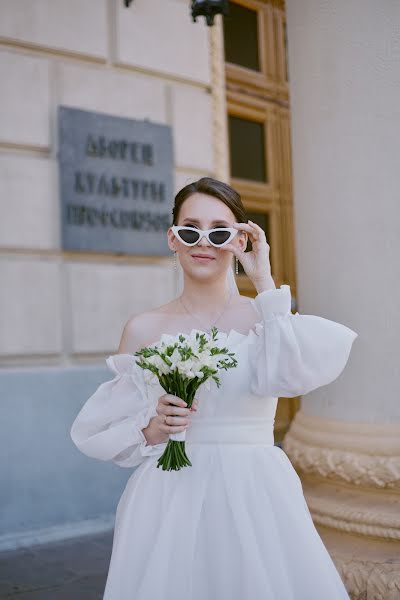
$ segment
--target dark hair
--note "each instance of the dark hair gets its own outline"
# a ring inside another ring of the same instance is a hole
[[[233,212],[237,221],[242,223],[247,221],[247,216],[239,193],[226,183],[210,177],[203,177],[198,180],[187,185],[180,190],[175,196],[174,205],[172,212],[173,218],[173,225],[177,224],[179,217],[179,212],[183,203],[188,197],[197,192],[207,194],[220,200],[226,204]]]

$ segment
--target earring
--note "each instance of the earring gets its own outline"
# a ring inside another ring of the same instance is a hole
[[[239,273],[239,268],[238,259],[239,258],[235,257],[235,272],[237,276]]]
[[[179,280],[180,278],[178,270],[178,264],[177,253],[178,252],[174,251],[173,258],[173,277],[175,293],[175,297],[179,296],[178,295]]]

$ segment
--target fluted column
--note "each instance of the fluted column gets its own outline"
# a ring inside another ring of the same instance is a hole
[[[223,36],[222,17],[217,16],[213,26],[208,28],[210,51],[211,85],[211,90],[213,102],[213,149],[214,169],[215,177],[225,182],[229,183],[229,148],[228,141],[225,72],[224,41]]]
[[[398,132],[400,124],[400,49],[399,40],[400,4],[395,0],[379,3],[367,3],[357,0],[342,2],[286,0],[291,107],[298,304],[299,313],[319,315],[346,324],[358,333],[346,369],[336,381],[305,396],[282,445],[302,479],[306,499],[315,523],[343,578],[351,597],[358,600],[398,600],[400,596],[400,387],[399,345],[400,338],[398,257],[400,253],[400,206],[398,200]]]

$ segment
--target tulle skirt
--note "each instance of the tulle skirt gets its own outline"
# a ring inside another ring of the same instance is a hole
[[[158,456],[147,457],[130,477],[117,507],[112,554],[103,600],[349,600],[344,584],[314,525],[304,497],[301,481],[284,451],[275,445],[225,444],[186,442],[186,451],[193,465],[178,471],[165,471],[156,467]]]

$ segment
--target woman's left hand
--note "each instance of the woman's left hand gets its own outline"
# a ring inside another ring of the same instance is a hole
[[[258,291],[265,288],[268,289],[272,287],[276,287],[272,278],[270,260],[270,247],[267,241],[264,230],[257,224],[249,220],[248,223],[234,223],[233,227],[243,231],[249,235],[252,246],[251,252],[245,252],[245,249],[241,250],[238,245],[232,243],[232,242],[221,248],[221,250],[230,250],[238,259],[241,263],[247,275],[251,280]]]

